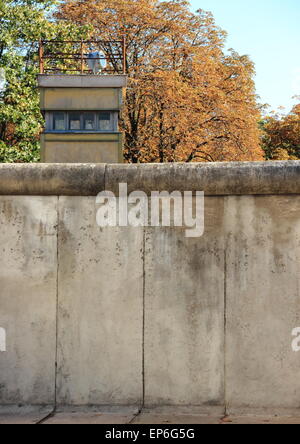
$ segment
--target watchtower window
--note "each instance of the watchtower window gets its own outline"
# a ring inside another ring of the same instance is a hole
[[[79,131],[81,128],[81,117],[80,113],[76,112],[71,112],[73,113],[69,113],[69,130],[75,130]]]
[[[56,131],[63,131],[66,129],[65,124],[65,113],[61,112],[56,112],[54,113],[53,114],[53,129]]]
[[[94,113],[84,113],[83,118],[83,129],[86,131],[95,131],[96,127],[96,114]]]
[[[112,111],[89,111],[83,112],[69,111],[63,112],[59,111],[55,112],[46,112],[46,132],[61,132],[65,133],[70,132],[118,132],[118,112]]]
[[[100,131],[108,131],[112,130],[112,113],[104,112],[103,112],[99,114],[99,127]]]

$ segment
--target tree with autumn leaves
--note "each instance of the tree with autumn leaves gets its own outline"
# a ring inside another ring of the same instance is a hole
[[[300,158],[299,124],[300,118],[299,105],[288,115],[272,115],[262,119],[257,102],[253,78],[255,69],[249,58],[232,51],[228,54],[224,50],[226,35],[215,23],[212,14],[200,10],[196,13],[192,13],[186,0],[163,1],[149,0],[0,0],[0,69],[6,73],[6,88],[0,92],[0,162],[30,162],[39,160],[39,136],[43,123],[39,108],[36,84],[37,64],[37,45],[40,38],[64,40],[76,40],[94,38],[103,40],[118,40],[125,35],[127,40],[127,67],[129,80],[121,123],[125,134],[124,158],[128,162],[193,162],[295,159]]]
[[[263,131],[262,143],[266,156],[267,160],[296,160],[300,159],[300,103],[287,115],[277,114],[266,117],[261,123]]]
[[[163,1],[151,0],[67,0],[62,3],[56,15],[56,19],[81,25],[91,24],[93,28],[93,38],[108,40],[116,40],[125,34],[127,43],[129,85],[127,89],[123,117],[123,128],[125,132],[125,159],[129,162],[179,162],[253,160],[262,160],[265,156],[260,146],[258,122],[260,116],[257,104],[253,79],[254,67],[248,57],[240,55],[233,51],[228,56],[223,50],[226,34],[217,27],[211,14],[200,10],[196,13],[191,12],[187,0]]]

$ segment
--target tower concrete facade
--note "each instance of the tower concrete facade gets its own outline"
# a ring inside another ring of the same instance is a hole
[[[41,161],[45,163],[123,163],[123,136],[119,129],[119,119],[122,111],[124,91],[127,85],[127,75],[62,75],[40,74],[37,79],[40,92],[40,102],[41,110],[45,118],[45,129],[41,136]]]

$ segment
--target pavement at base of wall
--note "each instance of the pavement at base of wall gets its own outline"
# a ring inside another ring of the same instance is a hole
[[[0,408],[0,425],[37,424],[95,424],[118,425],[130,424],[133,425],[146,424],[159,425],[178,424],[211,425],[270,424],[300,424],[300,416],[280,415],[258,415],[230,416],[206,415],[191,411],[187,412],[174,411],[165,409],[161,412],[149,409],[139,411],[129,408],[87,408],[59,410],[54,413],[50,410],[46,408]]]

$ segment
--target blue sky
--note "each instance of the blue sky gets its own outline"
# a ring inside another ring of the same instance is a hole
[[[261,97],[261,102],[270,104],[272,109],[276,109],[280,106],[285,106],[287,113],[297,102],[291,98],[296,94],[300,95],[300,0],[189,0],[194,10],[201,8],[212,12],[218,25],[228,32],[227,48],[233,48],[241,54],[248,54],[255,63],[256,67],[256,82],[257,92]]]

